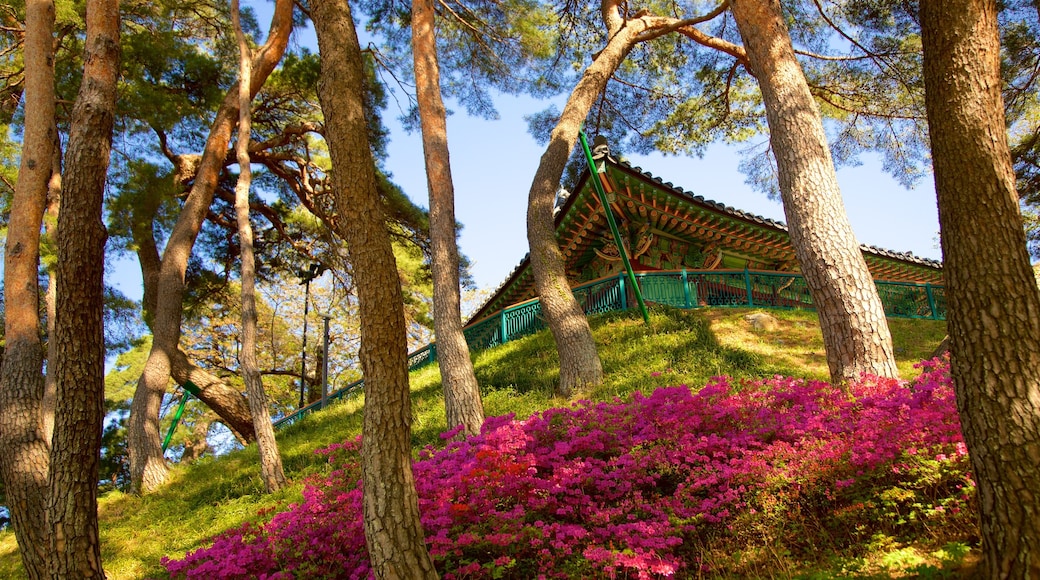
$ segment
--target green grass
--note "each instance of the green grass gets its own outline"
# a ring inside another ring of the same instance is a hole
[[[112,580],[162,576],[161,556],[177,557],[206,544],[209,538],[223,530],[263,518],[299,499],[303,481],[309,474],[322,472],[327,464],[313,450],[358,435],[361,429],[361,397],[356,397],[280,431],[278,437],[285,468],[294,485],[273,496],[263,495],[255,446],[216,459],[208,458],[189,466],[175,466],[170,484],[158,492],[140,498],[116,492],[101,497],[99,511],[105,571]],[[590,320],[607,377],[603,385],[574,395],[573,399],[608,400],[671,385],[701,386],[716,374],[749,379],[777,374],[825,379],[828,373],[815,313],[802,311],[769,311],[779,322],[777,330],[756,332],[743,318],[754,309],[709,309],[693,311],[653,308],[648,328],[634,311],[596,315]],[[513,413],[520,419],[550,407],[568,405],[571,401],[554,397],[553,388],[558,376],[558,358],[549,332],[545,331],[473,355],[486,413],[490,416]],[[439,373],[435,365],[411,373],[414,448],[440,444],[439,434],[446,430]],[[930,355],[945,334],[945,322],[925,320],[889,320],[903,378],[913,377],[913,364]],[[0,532],[0,578],[23,578],[13,533]],[[910,546],[893,547],[885,564],[904,562],[927,573],[936,558],[918,557]],[[853,564],[836,559],[834,566],[805,577],[830,577]],[[783,567],[775,567],[769,575],[784,577]]]

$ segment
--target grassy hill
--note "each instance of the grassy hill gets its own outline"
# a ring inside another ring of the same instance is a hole
[[[329,444],[354,438],[361,431],[361,403],[355,398],[311,416],[279,433],[279,443],[286,471],[295,484],[272,497],[262,494],[255,447],[176,468],[168,488],[142,498],[114,492],[101,498],[99,512],[105,569],[109,579],[163,577],[162,556],[178,557],[205,544],[215,533],[265,518],[301,498],[303,478],[328,471],[328,463],[313,451]],[[648,394],[660,387],[676,385],[703,386],[712,376],[725,375],[738,379],[783,375],[826,380],[826,362],[814,312],[770,311],[780,321],[775,331],[754,330],[744,319],[748,309],[708,309],[696,311],[653,309],[649,329],[636,312],[602,314],[591,319],[607,377],[605,384],[590,392],[576,393],[574,400],[606,401],[629,397],[636,391]],[[520,419],[551,407],[566,407],[572,402],[551,396],[559,362],[548,331],[473,355],[488,417],[513,413]],[[412,373],[414,448],[441,444],[439,435],[445,428],[438,368],[431,366]],[[914,376],[913,364],[929,356],[945,334],[945,322],[922,320],[890,320],[903,379]],[[909,546],[881,539],[875,551],[880,562],[895,562],[894,567],[875,563],[870,570],[885,570],[945,559],[932,548]],[[0,533],[0,578],[23,577],[12,532]],[[824,566],[816,577],[824,578],[850,573],[839,557],[830,568]],[[782,564],[772,576],[784,577]]]

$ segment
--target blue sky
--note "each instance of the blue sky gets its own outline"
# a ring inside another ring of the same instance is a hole
[[[504,96],[497,100],[500,118],[492,121],[467,116],[461,109],[448,117],[448,136],[455,193],[457,218],[464,226],[459,240],[460,250],[473,261],[472,275],[478,287],[495,289],[527,253],[526,208],[529,189],[543,149],[528,132],[524,116],[542,110],[547,104],[529,98]],[[924,179],[912,189],[906,189],[880,169],[880,162],[872,155],[864,155],[862,166],[839,169],[838,175],[847,212],[859,242],[901,252],[908,251],[922,258],[942,259],[938,244],[938,217],[932,180]],[[625,160],[654,175],[703,197],[777,221],[785,221],[782,205],[747,185],[738,167],[741,157],[738,147],[719,145],[711,147],[703,158],[667,156],[660,154],[630,156]],[[419,206],[428,207],[428,197],[420,134],[405,132],[397,121],[393,103],[384,117],[391,130],[387,166],[395,181]],[[128,295],[139,299],[142,290],[136,264],[119,265],[114,282]]]

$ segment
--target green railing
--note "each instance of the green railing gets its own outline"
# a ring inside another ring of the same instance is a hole
[[[290,414],[275,420],[273,423],[275,429],[286,427],[295,423],[312,412],[320,410],[336,401],[344,399],[351,395],[361,391],[363,388],[363,378],[351,383],[345,387],[329,394],[326,398],[324,406],[321,399],[307,405]]]
[[[754,307],[774,309],[814,309],[813,301],[803,277],[797,274],[732,270],[690,271],[682,270],[637,273],[636,278],[645,301],[685,309],[704,307]],[[464,332],[470,350],[483,350],[532,334],[546,327],[539,300],[535,299],[508,307],[468,326]],[[894,317],[944,320],[946,311],[945,290],[943,286],[895,282],[875,282],[887,317]],[[574,287],[572,291],[586,315],[626,309],[634,303],[625,275],[621,274]],[[436,344],[432,343],[408,355],[410,371],[436,362]],[[275,428],[291,424],[307,414],[322,407],[318,401],[276,421]],[[361,390],[364,380],[359,380],[329,395],[327,401],[339,400]]]

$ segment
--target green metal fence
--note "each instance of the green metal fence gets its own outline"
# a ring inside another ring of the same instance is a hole
[[[731,270],[691,271],[682,270],[637,273],[636,278],[645,301],[686,309],[708,306],[721,307],[754,307],[776,309],[813,309],[814,305],[804,278],[799,274]],[[467,327],[464,332],[470,350],[483,350],[532,334],[546,327],[539,300],[533,300],[508,307]],[[944,286],[895,282],[875,282],[887,317],[896,317],[944,320],[947,311]],[[625,275],[620,274],[575,287],[572,291],[586,315],[626,309],[634,303]],[[409,368],[413,370],[436,362],[436,344],[432,343],[409,355]],[[289,425],[321,406],[319,401],[275,422],[275,428]],[[329,395],[328,401],[338,400],[362,390],[363,381],[359,380]]]
[[[724,307],[755,307],[775,309],[814,309],[813,300],[803,277],[797,274],[732,270],[690,271],[683,270],[638,273],[635,278],[646,301],[687,309],[707,306]],[[546,325],[537,299],[506,308],[469,326],[464,332],[471,350],[479,350],[499,345],[543,329]],[[886,314],[891,317],[945,319],[945,292],[943,286],[895,282],[876,282]],[[587,315],[626,309],[632,304],[631,292],[626,289],[627,280],[623,274],[584,284],[573,289],[573,294]],[[434,356],[415,361],[416,366],[436,361]]]

